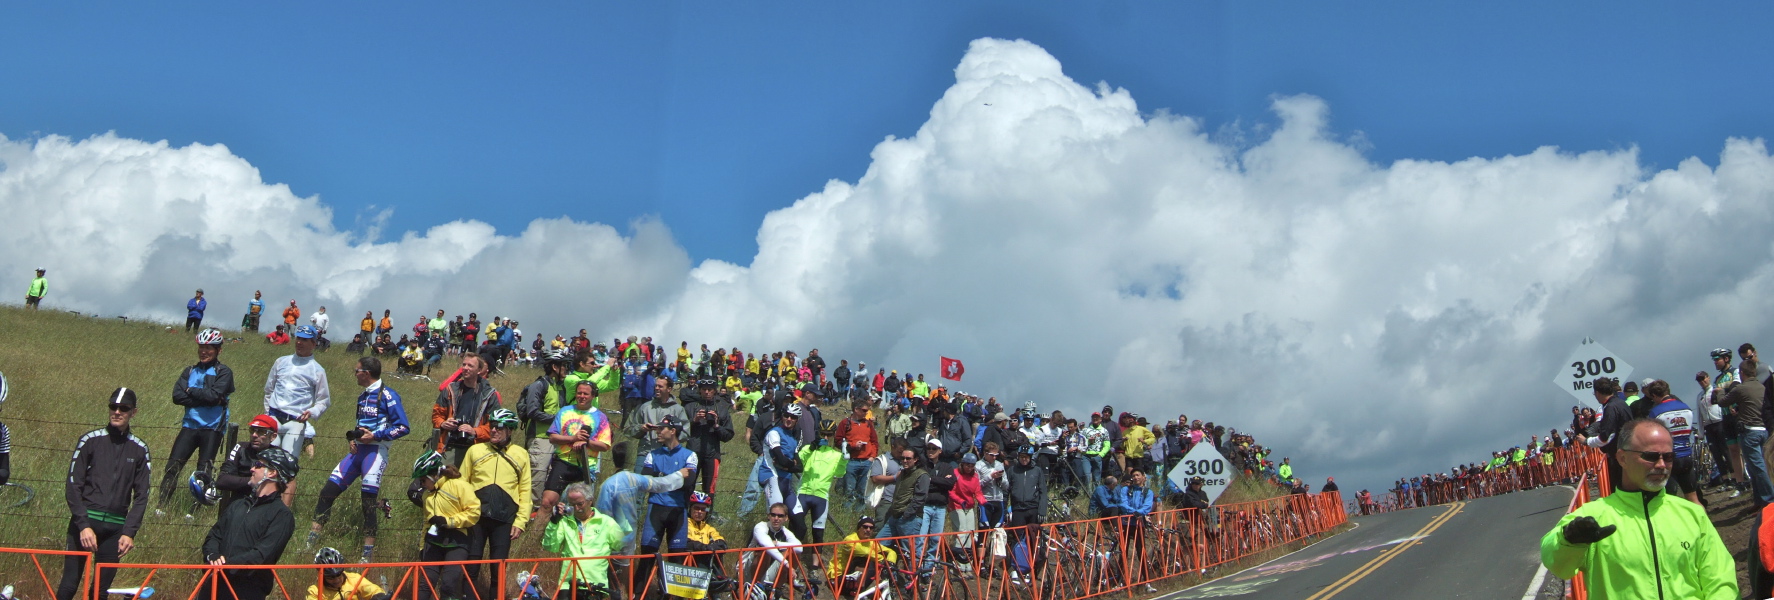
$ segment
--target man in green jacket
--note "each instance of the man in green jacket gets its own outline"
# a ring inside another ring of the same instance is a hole
[[[26,297],[26,304],[28,308],[35,310],[46,293],[47,285],[44,268],[37,268]]]
[[[1653,419],[1635,419],[1621,427],[1616,455],[1623,476],[1616,492],[1602,499],[1588,503],[1562,518],[1541,540],[1542,563],[1556,576],[1567,579],[1583,571],[1591,598],[1599,600],[1630,598],[1672,598],[1722,600],[1739,598],[1734,561],[1703,508],[1682,498],[1663,492],[1676,459],[1671,434],[1661,422]]]
[[[607,593],[609,582],[608,560],[604,558],[589,558],[615,555],[620,547],[623,535],[621,528],[612,517],[599,512],[594,506],[591,487],[583,482],[568,485],[564,503],[557,505],[543,536],[542,545],[545,550],[573,559],[563,565],[560,586],[561,590],[595,590]],[[576,594],[568,594],[569,598],[588,597],[581,591]]]

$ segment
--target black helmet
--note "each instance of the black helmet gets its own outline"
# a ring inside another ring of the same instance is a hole
[[[661,419],[658,425],[661,428],[670,428],[675,429],[680,433],[685,429],[685,425],[683,421],[674,415],[667,415]]]
[[[1724,359],[1729,360],[1732,355],[1732,351],[1724,348],[1717,348],[1712,350],[1710,354],[1712,359]]]
[[[293,480],[298,474],[299,466],[296,458],[284,449],[273,446],[262,451],[256,456],[256,461],[265,465],[276,472],[276,480],[281,483],[287,483]]]

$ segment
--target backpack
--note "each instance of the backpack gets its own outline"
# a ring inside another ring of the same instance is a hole
[[[521,419],[528,421],[530,419],[529,415],[542,410],[542,401],[546,394],[549,383],[545,377],[540,376],[524,389],[517,404],[516,411]],[[539,385],[543,386],[539,393],[532,393],[532,389]]]

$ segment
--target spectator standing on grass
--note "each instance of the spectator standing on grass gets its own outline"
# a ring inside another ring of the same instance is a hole
[[[1006,491],[1008,487],[1008,481],[1005,477],[1007,463],[1002,460],[1002,451],[996,442],[986,442],[982,447],[983,453],[975,467],[978,475],[982,498],[980,510],[980,524],[986,528],[995,528],[1003,525],[1006,507]]]
[[[826,525],[831,509],[829,497],[835,480],[845,473],[846,461],[842,452],[832,445],[836,425],[829,419],[820,424],[818,438],[800,447],[797,454],[803,466],[802,477],[797,505],[791,514],[791,525],[797,536],[816,544],[824,542]],[[819,556],[815,553],[814,564],[818,564]]]
[[[4,423],[0,423],[0,485],[4,485],[10,478],[10,431]],[[0,406],[4,405],[8,390],[8,385],[4,375],[0,374]]]
[[[434,451],[428,451],[415,461],[413,475],[420,485],[419,503],[425,514],[423,541],[419,560],[423,562],[449,562],[466,560],[471,530],[481,517],[481,504],[473,489],[454,466],[448,465],[442,455]],[[435,591],[434,597],[446,599],[469,598],[464,582],[465,570],[458,565],[424,567],[423,571],[428,584],[423,586]]]
[[[376,322],[372,311],[366,311],[365,315],[360,322],[360,330],[361,338],[365,340],[373,340]]]
[[[953,484],[948,493],[949,499],[948,508],[954,519],[953,531],[966,533],[955,537],[953,545],[957,556],[971,557],[975,535],[971,533],[978,529],[980,507],[985,503],[978,464],[978,456],[969,451],[962,456],[961,462],[954,468]]]
[[[490,440],[491,428],[488,418],[493,411],[501,407],[500,395],[486,379],[489,360],[483,354],[464,354],[458,370],[446,381],[434,404],[431,420],[438,434],[441,451],[446,453],[451,465],[460,465],[465,451],[469,446]]]
[[[681,409],[689,416],[689,429],[682,443],[697,455],[702,492],[710,494],[715,494],[722,455],[722,444],[732,440],[735,433],[731,418],[731,402],[726,394],[719,391],[716,381],[712,376],[698,379],[694,390],[688,390]],[[687,348],[680,349],[687,354]]]
[[[136,413],[137,399],[135,391],[118,387],[107,399],[109,414],[107,427],[86,433],[80,438],[74,451],[65,488],[65,497],[70,514],[66,550],[91,553],[99,563],[116,563],[134,548],[134,539],[142,524],[150,493],[151,472],[147,445],[131,433],[130,422]],[[85,573],[86,559],[83,555],[65,556],[63,575],[56,594],[57,600],[72,600],[80,588]],[[99,589],[110,589],[116,569],[101,569],[96,584]]]
[[[204,293],[202,289],[197,289],[193,298],[186,303],[187,317],[184,328],[187,333],[198,331],[201,329],[201,323],[207,306],[207,302],[204,298]]]
[[[392,443],[411,432],[400,395],[381,381],[381,361],[374,357],[363,357],[358,360],[354,375],[356,383],[364,388],[355,401],[354,427],[345,434],[349,450],[329,475],[317,501],[307,546],[311,547],[317,542],[322,528],[328,520],[332,505],[348,486],[361,477],[360,496],[363,540],[362,559],[366,562],[371,558],[378,530],[377,510],[380,506],[379,490],[389,458]]]
[[[236,569],[228,567],[277,564],[294,530],[294,515],[280,499],[282,490],[296,477],[299,469],[296,457],[278,448],[271,448],[260,454],[252,468],[249,484],[254,491],[248,498],[230,505],[209,531],[202,546],[202,558],[206,564],[222,568],[219,578],[210,580],[196,597],[220,600],[262,600],[278,589],[274,571],[261,569]]]
[[[863,505],[870,464],[879,452],[879,437],[873,420],[867,417],[869,405],[866,400],[852,401],[850,416],[837,424],[836,435],[839,450],[848,456],[842,486],[853,509]],[[840,372],[844,372],[848,369],[841,365]]]
[[[266,413],[281,423],[276,445],[293,456],[301,454],[306,441],[311,440],[316,430],[308,422],[320,417],[330,405],[330,390],[325,370],[313,357],[317,332],[312,326],[304,325],[296,329],[294,344],[295,354],[280,357],[274,362],[266,379],[264,407]],[[285,487],[284,497],[286,504],[293,502],[295,485]]]
[[[197,364],[185,368],[174,382],[172,401],[185,409],[179,432],[173,444],[161,483],[161,505],[166,505],[178,487],[176,483],[185,463],[195,451],[198,455],[198,463],[193,478],[205,482],[211,481],[213,476],[212,465],[229,423],[228,399],[235,389],[232,370],[218,361],[224,334],[217,328],[205,328],[195,338],[198,360]]]
[[[311,314],[309,318],[310,324],[315,327],[319,336],[324,337],[328,331],[330,326],[330,317],[326,312],[326,306],[320,306],[315,313]]]
[[[1031,445],[1023,447],[1017,455],[1016,462],[1009,467],[1007,476],[1009,483],[1007,494],[1010,513],[1005,527],[1013,529],[1016,540],[1032,551],[1031,566],[1039,564],[1043,555],[1041,547],[1040,527],[1047,512],[1049,499],[1047,475],[1034,462],[1036,448]]]
[[[540,505],[542,514],[551,514],[563,491],[573,482],[596,483],[601,454],[612,449],[612,427],[608,418],[596,405],[597,389],[595,383],[584,379],[573,386],[573,403],[560,408],[547,431],[547,438],[553,449],[549,461]],[[619,471],[624,467],[626,453],[621,451],[625,446],[615,446]]]
[[[1590,426],[1586,444],[1591,447],[1600,449],[1611,457],[1618,445],[1617,433],[1625,423],[1632,420],[1623,400],[1617,396],[1620,390],[1618,382],[1609,377],[1599,377],[1593,383],[1593,394],[1598,403],[1603,405],[1602,418]],[[1610,483],[1617,487],[1620,482],[1620,473],[1618,463],[1611,458],[1607,462],[1606,468]],[[1504,453],[1505,461],[1508,457],[1508,453]]]
[[[681,552],[687,548],[687,512],[690,494],[694,487],[693,480],[687,479],[678,488],[652,492],[648,497],[648,511],[640,539],[642,554],[653,554],[663,549],[672,552]],[[686,422],[677,416],[667,416],[660,421],[653,430],[659,445],[652,448],[644,457],[638,473],[650,477],[660,477],[688,469],[690,478],[700,469],[697,454],[681,444],[680,439],[686,429]],[[651,574],[654,567],[653,560],[643,559],[637,573]]]
[[[264,309],[264,303],[262,300],[262,293],[256,290],[253,297],[249,302],[247,313],[243,316],[242,329],[256,333],[259,332],[260,322]]]
[[[33,310],[38,309],[39,305],[47,290],[47,282],[44,268],[36,268],[35,275],[26,294],[26,306]]]
[[[1737,436],[1738,427],[1734,415],[1717,404],[1725,397],[1724,387],[1735,380],[1737,370],[1730,365],[1731,353],[1728,349],[1718,348],[1710,352],[1717,375],[1713,376],[1702,371],[1695,376],[1702,389],[1697,405],[1702,412],[1707,435],[1720,476],[1717,481],[1708,481],[1709,486],[1729,482],[1732,498],[1739,496],[1746,482],[1738,480],[1738,474],[1742,471]]]
[[[287,307],[282,311],[282,317],[286,331],[292,331],[296,328],[301,312],[297,305],[296,300],[292,299]]]
[[[547,432],[564,402],[573,399],[563,385],[567,359],[562,351],[556,350],[543,355],[540,360],[541,375],[522,390],[516,411],[524,424],[524,444],[530,454],[532,478],[532,503],[540,507],[550,458],[553,454],[553,445],[548,437]]]
[[[467,560],[493,559],[500,560],[509,558],[511,542],[520,536],[531,514],[530,492],[532,485],[527,449],[512,443],[520,424],[517,414],[507,409],[496,409],[490,416],[491,431],[489,440],[472,446],[467,450],[461,469],[463,477],[475,491],[481,505],[481,517],[469,531]],[[492,589],[500,574],[495,566],[491,580],[479,584],[478,598],[493,598]],[[479,582],[480,565],[469,565],[467,572],[471,585]]]
[[[393,324],[391,318],[391,310],[385,310],[384,314],[378,322],[375,333],[378,335],[390,334],[393,329]]]
[[[1664,492],[1674,455],[1674,445],[1667,429],[1655,419],[1639,419],[1628,422],[1619,430],[1618,459],[1622,476],[1617,490],[1604,498],[1584,504],[1563,517],[1541,540],[1541,561],[1549,571],[1564,580],[1582,571],[1592,599],[1603,600],[1626,598],[1696,598],[1722,600],[1739,598],[1734,560],[1702,507]]]

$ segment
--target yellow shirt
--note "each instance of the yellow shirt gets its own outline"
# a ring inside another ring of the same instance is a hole
[[[851,533],[841,541],[845,542],[836,546],[833,558],[828,565],[827,572],[829,580],[836,581],[853,569],[862,569],[869,559],[891,563],[896,561],[895,551],[871,539],[866,542],[861,541],[857,534]]]
[[[307,587],[306,600],[366,600],[385,593],[385,589],[366,579],[360,573],[346,572],[345,577],[345,582],[339,589],[327,589],[324,596],[319,593],[316,586],[312,585]]]
[[[1149,447],[1154,443],[1156,438],[1148,427],[1136,425],[1125,429],[1124,438],[1125,442],[1124,451],[1125,456],[1141,457],[1145,456]]]
[[[439,483],[437,489],[424,493],[423,502],[427,521],[436,517],[443,517],[449,529],[466,529],[478,522],[480,515],[480,502],[473,489],[463,477],[442,479]]]
[[[490,485],[497,485],[516,502],[518,510],[511,524],[513,528],[521,530],[528,521],[532,504],[531,496],[532,482],[530,457],[526,449],[514,443],[506,445],[502,453],[491,443],[478,443],[466,449],[460,470],[463,477],[476,492]]]

